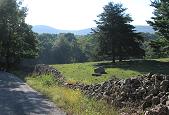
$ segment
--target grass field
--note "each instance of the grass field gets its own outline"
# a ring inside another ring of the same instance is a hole
[[[33,77],[28,77],[26,80],[29,85],[35,89],[39,91],[43,94],[47,96],[51,100],[56,103],[56,105],[63,109],[69,114],[67,115],[117,115],[118,113],[114,111],[113,107],[107,104],[106,102],[102,101],[97,101],[93,99],[90,99],[85,96],[78,90],[74,90],[63,87],[58,86],[57,83],[53,77],[49,75],[43,75],[45,76]]]
[[[59,70],[64,76],[68,82],[80,82],[88,84],[95,83],[99,83],[109,79],[113,76],[116,76],[120,78],[126,78],[143,74],[150,73],[148,72],[158,73],[169,74],[169,58],[163,58],[163,59],[145,60],[140,60],[128,61],[120,62],[115,64],[111,64],[111,62],[88,62],[84,63],[66,64],[61,64],[51,65],[53,66]],[[100,65],[105,66],[107,74],[105,74],[100,77],[96,77],[92,76],[92,73],[94,73],[94,69],[96,64]]]

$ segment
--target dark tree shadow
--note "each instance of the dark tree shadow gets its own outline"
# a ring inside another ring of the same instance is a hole
[[[99,63],[93,66],[102,66],[106,68],[118,68],[126,70],[132,70],[140,72],[144,74],[147,73],[151,72],[154,73],[165,74],[169,74],[169,62],[162,62],[154,60],[127,60],[129,61],[118,62],[114,64],[110,62],[100,63]]]

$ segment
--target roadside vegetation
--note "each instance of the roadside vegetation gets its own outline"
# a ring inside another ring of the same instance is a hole
[[[65,110],[68,114],[69,115],[108,115],[115,115],[119,114],[114,110],[114,108],[103,101],[97,101],[94,99],[90,99],[88,98],[82,93],[78,90],[75,90],[63,87],[57,85],[57,81],[50,75],[46,75],[42,76],[34,77],[36,76],[28,76],[30,77],[26,78],[26,81],[30,86],[39,91],[46,96],[52,100],[56,105]]]

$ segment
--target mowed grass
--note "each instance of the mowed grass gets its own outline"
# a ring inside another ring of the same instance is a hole
[[[158,59],[154,59],[154,60],[162,62],[169,62],[169,58],[162,58]]]
[[[130,61],[118,62],[115,64],[110,64],[112,63],[107,61],[105,62],[89,62],[83,63],[65,64],[56,64],[51,66],[53,66],[57,69],[63,74],[67,81],[73,83],[78,82],[87,83],[85,84],[99,83],[103,82],[109,79],[111,79],[112,76],[115,76],[121,78],[127,78],[136,76],[149,73],[150,72],[156,73],[169,74],[169,58],[162,58],[164,59],[146,60],[136,60]],[[99,64],[105,66],[105,67],[107,74],[104,74],[100,77],[98,77],[92,76],[92,73],[94,73],[94,69],[96,64]]]
[[[69,114],[67,115],[117,115],[118,113],[114,111],[113,107],[105,102],[103,101],[95,101],[97,100],[87,98],[87,97],[78,90],[73,90],[68,88],[62,87],[57,85],[57,81],[50,75],[44,75],[42,76],[35,77],[33,76],[27,77],[27,79],[26,80],[29,85],[49,98],[59,107],[61,108]]]
[[[61,72],[64,76],[68,82],[72,82],[73,83],[78,82],[82,82],[88,84],[95,83],[99,83],[104,82],[104,81],[109,79],[114,75],[120,77],[124,77],[122,76],[128,77],[138,75],[141,73],[131,70],[124,70],[120,68],[114,67],[116,68],[106,68],[106,70],[107,74],[104,74],[100,77],[92,76],[92,73],[94,73],[94,68],[96,68],[92,65],[97,64],[97,62],[85,62],[87,63],[82,63],[66,64],[61,64],[51,65],[53,66]]]

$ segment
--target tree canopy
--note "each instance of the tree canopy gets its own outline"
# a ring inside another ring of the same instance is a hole
[[[96,29],[93,29],[95,35],[99,42],[99,54],[104,55],[111,56],[114,62],[117,57],[120,60],[125,57],[136,56],[143,56],[144,54],[144,50],[140,48],[140,45],[142,38],[138,33],[136,33],[134,29],[135,27],[129,24],[133,21],[132,20],[128,13],[127,15],[126,12],[125,14],[126,9],[122,7],[122,4],[115,4],[111,2],[103,8],[105,10],[99,16],[98,14],[99,19],[100,20],[96,21],[97,27]]]
[[[154,17],[152,17],[152,21],[147,21],[161,36],[168,40],[169,40],[169,1],[167,0],[155,0],[151,2],[151,6],[155,8],[154,13],[153,11]]]
[[[21,59],[26,58],[32,58],[36,56],[37,54],[38,49],[37,48],[37,42],[35,34],[32,32],[31,28],[32,27],[25,23],[25,19],[27,10],[27,8],[23,7],[21,7],[22,3],[21,1],[15,0],[1,0],[0,7],[0,55],[1,63],[6,63],[7,66],[9,66],[9,64],[19,62]]]

